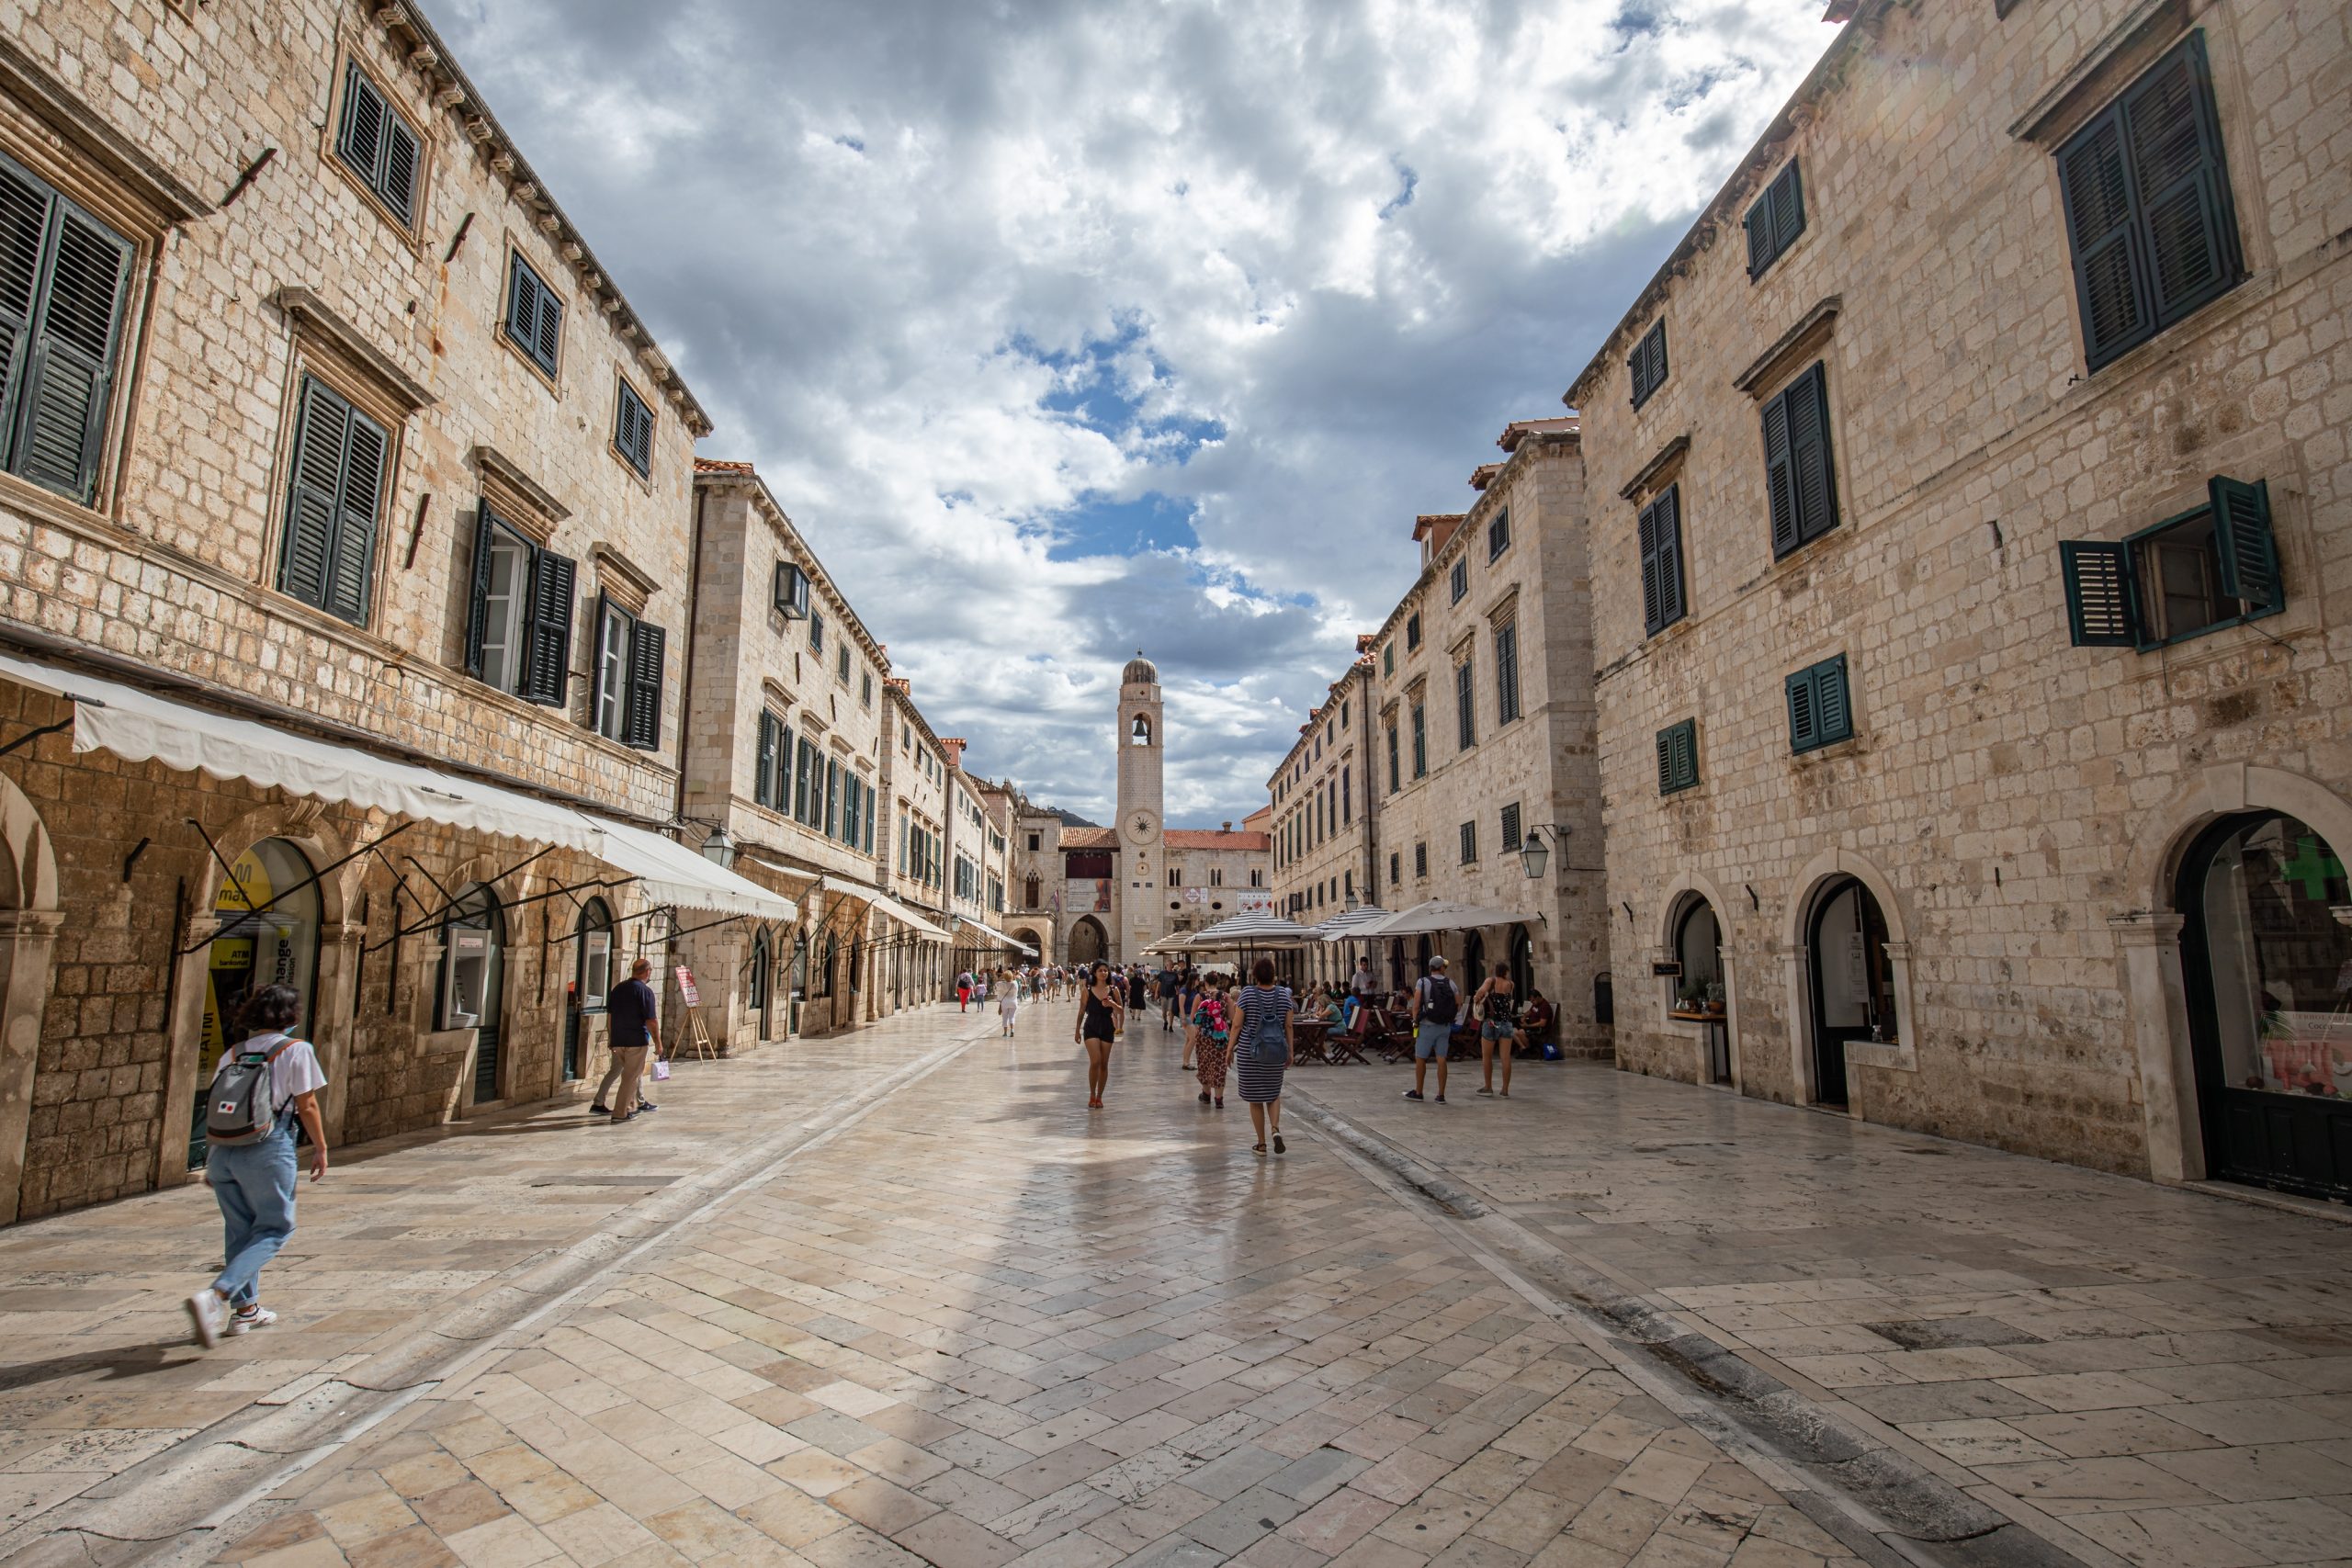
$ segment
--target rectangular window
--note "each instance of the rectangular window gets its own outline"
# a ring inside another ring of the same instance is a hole
[[[385,488],[390,441],[385,429],[311,377],[302,377],[277,587],[288,595],[360,626],[368,620],[379,505]]]
[[[654,423],[653,411],[625,379],[618,381],[613,448],[641,477],[650,478]]]
[[[870,671],[863,671],[861,675],[861,702],[863,706],[873,707],[875,694],[873,675]]]
[[[1627,361],[1631,385],[1631,406],[1638,410],[1667,379],[1668,368],[1665,328],[1662,317],[1649,330],[1637,344]]]
[[[1841,654],[1788,676],[1785,684],[1792,753],[1799,754],[1852,738],[1853,733],[1846,658]]]
[[[1410,708],[1413,775],[1418,780],[1427,775],[1427,730],[1425,704],[1416,702]]]
[[[1415,872],[1417,878],[1426,879],[1428,873],[1428,847],[1425,840],[1417,842],[1414,847]]]
[[[7,470],[87,506],[93,500],[130,276],[133,246],[45,184],[5,158],[0,158],[0,452]]]
[[[490,685],[541,705],[561,706],[566,699],[576,570],[574,560],[535,547],[499,521],[486,501],[479,508],[469,613],[466,670]]]
[[[837,759],[828,756],[824,764],[824,792],[821,818],[818,825],[828,839],[836,839],[841,836],[841,768]]]
[[[1699,781],[1696,755],[1695,719],[1685,719],[1657,731],[1656,737],[1656,754],[1659,793],[1665,795],[1695,786]]]
[[[1771,540],[1776,559],[1837,526],[1838,513],[1824,363],[1817,361],[1765,404],[1762,419]]]
[[[1419,648],[1421,639],[1421,629],[1419,614],[1416,612],[1408,615],[1406,625],[1407,646],[1408,652]]]
[[[1670,487],[1640,510],[1637,520],[1645,635],[1654,635],[1684,617],[1686,612],[1679,506],[1679,484]]]
[[[837,644],[836,654],[836,678],[845,685],[848,682],[850,671],[850,649],[846,640]]]
[[[1393,851],[1389,857],[1388,865],[1389,874],[1388,879],[1392,886],[1399,885],[1401,881],[1401,856]]]
[[[1342,768],[1340,775],[1340,819],[1343,825],[1352,822],[1351,780],[1350,768]]]
[[[1760,276],[1799,237],[1806,225],[1797,162],[1793,158],[1747,211],[1745,220],[1748,252],[1748,270],[1751,280]]]
[[[503,327],[508,338],[535,364],[551,378],[558,373],[564,307],[552,289],[516,252],[510,254],[510,278],[507,318]]]
[[[1514,619],[1496,628],[1494,632],[1498,711],[1498,724],[1509,724],[1521,716],[1521,700],[1517,660],[1516,625]]]
[[[392,108],[355,60],[347,65],[342,117],[335,147],[337,156],[388,209],[403,227],[413,226],[416,179],[420,162],[420,139],[401,115]]]
[[[819,807],[818,798],[821,790],[821,773],[818,769],[816,749],[811,741],[805,738],[800,740],[795,765],[793,805],[791,814],[795,820],[804,825],[813,825]]]
[[[809,647],[812,652],[821,652],[824,646],[824,620],[821,613],[812,610],[809,618]]]
[[[2285,603],[2266,481],[2245,482],[2216,475],[2208,482],[2209,505],[2161,523],[2120,543],[2063,540],[2060,547],[2072,642],[2076,646],[2116,646],[2151,649],[2284,610]]]
[[[1452,567],[1449,580],[1451,603],[1459,603],[1466,594],[1468,586],[1467,578],[1467,562],[1465,557],[1457,558]]]
[[[1512,803],[1502,807],[1499,816],[1500,836],[1500,848],[1503,852],[1517,852],[1521,846],[1521,808],[1520,804]]]
[[[1382,652],[1383,672],[1385,677],[1393,677],[1395,671],[1395,644],[1391,642],[1384,645]]]
[[[777,771],[777,750],[782,739],[782,724],[772,712],[763,711],[759,720],[753,795],[755,804],[772,807],[775,802],[775,789]]]
[[[1455,680],[1457,705],[1457,742],[1459,750],[1467,750],[1475,745],[1476,739],[1474,661],[1465,658],[1455,669]]]
[[[2203,34],[2197,30],[2067,140],[2057,155],[2088,369],[2095,370],[2232,288],[2245,275]]]
[[[640,750],[652,750],[659,746],[661,695],[666,632],[661,627],[643,622],[601,595],[598,602],[595,683],[591,705],[593,726],[598,733]]]
[[[1475,820],[1462,822],[1459,828],[1460,852],[1460,863],[1466,865],[1476,863],[1477,860],[1476,827]]]
[[[1401,787],[1399,735],[1397,726],[1393,722],[1385,727],[1388,784],[1388,793],[1395,794]]]
[[[1510,517],[1507,510],[1499,510],[1487,525],[1487,540],[1489,561],[1493,561],[1509,547],[1510,541]]]

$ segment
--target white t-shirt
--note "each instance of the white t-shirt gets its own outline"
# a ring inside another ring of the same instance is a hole
[[[324,1088],[327,1081],[311,1042],[297,1039],[271,1062],[271,1098],[273,1113],[281,1112],[297,1096]],[[216,1071],[215,1083],[237,1055],[256,1052],[266,1054],[288,1037],[278,1032],[266,1031],[225,1050]]]

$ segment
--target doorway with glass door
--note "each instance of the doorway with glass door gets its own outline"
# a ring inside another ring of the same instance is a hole
[[[444,924],[444,948],[439,1001],[439,1026],[445,1030],[474,1029],[476,1039],[470,1104],[489,1104],[501,1099],[503,924],[498,899],[488,886],[477,883],[461,893]]]
[[[1860,881],[1842,876],[1824,886],[1816,894],[1808,938],[1813,1032],[1813,1100],[1819,1104],[1843,1108],[1849,1101],[1847,1069],[1848,1046],[1855,1041],[1894,1041],[1896,1024],[1891,958],[1885,953],[1890,932],[1877,900]]]

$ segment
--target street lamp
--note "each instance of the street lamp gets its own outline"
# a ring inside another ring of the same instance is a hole
[[[1531,825],[1523,835],[1520,854],[1526,876],[1531,880],[1541,879],[1544,874],[1554,845],[1546,843],[1541,835],[1541,826],[1549,826],[1555,840],[1564,838],[1570,829],[1557,825]]]
[[[721,869],[730,869],[737,853],[736,843],[723,823],[714,828],[703,842],[700,853]]]

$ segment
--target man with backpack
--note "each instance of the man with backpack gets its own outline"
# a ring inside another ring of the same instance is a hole
[[[1440,953],[1430,959],[1427,975],[1415,985],[1414,998],[1415,1029],[1415,1087],[1403,1094],[1407,1100],[1421,1101],[1427,1067],[1432,1057],[1437,1065],[1437,1087],[1434,1103],[1444,1104],[1451,1033],[1459,1006],[1458,995],[1446,975],[1446,959]]]
[[[327,1082],[311,1044],[286,1033],[302,1014],[300,996],[290,986],[272,985],[254,994],[243,1011],[248,1037],[223,1055],[207,1096],[205,1127],[208,1146],[204,1176],[216,1199],[224,1224],[224,1266],[219,1277],[186,1301],[198,1344],[209,1349],[222,1338],[271,1325],[278,1315],[257,1302],[257,1277],[295,1229],[297,1155],[294,1130],[298,1120],[311,1146],[310,1175],[313,1183],[323,1177],[329,1165],[316,1093]]]

